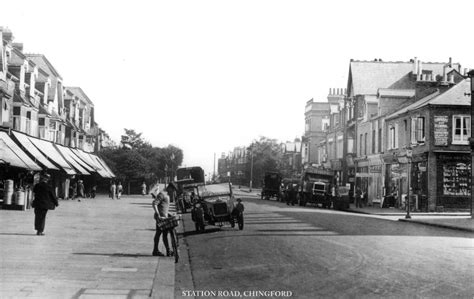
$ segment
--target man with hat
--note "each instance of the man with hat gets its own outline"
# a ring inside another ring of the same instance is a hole
[[[35,230],[37,231],[37,235],[44,235],[45,222],[46,216],[48,210],[54,210],[59,204],[52,187],[48,183],[50,175],[44,172],[40,174],[40,182],[35,185],[33,189],[34,195],[34,200],[32,205],[34,209],[35,215]]]

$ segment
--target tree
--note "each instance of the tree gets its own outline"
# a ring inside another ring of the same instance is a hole
[[[146,141],[141,137],[142,133],[137,133],[132,129],[128,129],[124,128],[125,134],[126,135],[122,135],[122,139],[121,142],[123,146],[123,147],[131,149],[151,148],[153,146],[148,142]]]
[[[177,167],[180,166],[183,160],[183,153],[181,149],[173,145],[169,145],[164,148],[155,147],[141,138],[141,133],[137,133],[131,129],[125,129],[126,135],[122,136],[122,144],[127,144],[128,146],[117,149],[104,148],[99,154],[115,174],[117,180],[121,180],[123,184],[133,182],[133,185],[139,185],[144,180],[149,185],[159,180],[162,180],[168,177],[173,177]]]
[[[247,154],[248,160],[246,173],[245,175],[248,182],[250,181],[251,170],[252,164],[253,164],[252,175],[253,186],[261,186],[261,179],[263,179],[265,172],[270,171],[278,171],[280,166],[280,162],[282,158],[282,153],[281,148],[277,140],[268,138],[262,136],[258,141],[254,141],[247,149]],[[253,155],[253,163],[251,161]]]

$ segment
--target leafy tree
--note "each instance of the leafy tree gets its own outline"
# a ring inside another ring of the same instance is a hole
[[[125,130],[125,135],[122,135],[122,140],[121,142],[125,148],[134,149],[146,148],[150,148],[153,146],[148,142],[146,141],[141,137],[142,133],[138,133],[134,131],[136,130],[130,129],[126,129],[125,127],[124,132]]]
[[[158,180],[162,180],[167,177],[173,177],[177,168],[182,164],[183,158],[183,153],[181,149],[173,145],[169,145],[164,148],[154,147],[149,143],[145,141],[141,138],[141,133],[137,134],[134,130],[125,129],[127,137],[126,142],[129,146],[116,149],[105,148],[99,154],[115,174],[117,180],[121,180],[123,184],[134,182],[139,182],[146,181],[148,185],[154,183]]]
[[[250,162],[253,155],[253,163],[249,163],[247,163],[247,167],[246,174],[247,181],[250,181],[251,169],[252,164],[253,164],[252,179],[254,186],[260,186],[265,173],[265,172],[270,171],[278,171],[280,166],[280,162],[282,158],[282,153],[280,145],[276,139],[272,139],[265,137],[260,137],[259,141],[254,141],[247,149],[247,156]]]

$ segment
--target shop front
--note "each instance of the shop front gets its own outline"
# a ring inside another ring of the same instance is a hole
[[[436,199],[436,207],[439,209],[464,209],[469,209],[471,204],[471,155],[467,152],[463,153],[441,152],[437,152],[436,155],[437,162],[436,173],[436,190],[437,194]]]
[[[382,204],[383,200],[383,182],[384,184],[383,176],[384,178],[383,171],[383,161],[380,155],[376,155],[368,158],[369,163],[368,168],[368,172],[370,176],[368,183],[368,205],[378,204]]]
[[[0,192],[2,208],[5,209],[26,210],[30,205],[32,198],[33,174],[42,170],[42,168],[25,153],[11,138],[6,131],[0,131]]]

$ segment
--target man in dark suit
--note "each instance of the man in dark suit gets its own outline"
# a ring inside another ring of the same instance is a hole
[[[50,175],[46,173],[40,173],[40,182],[34,186],[33,190],[35,198],[32,205],[34,209],[35,215],[35,230],[37,231],[37,235],[44,235],[45,222],[46,216],[48,210],[54,210],[59,204],[52,187],[48,183]]]

